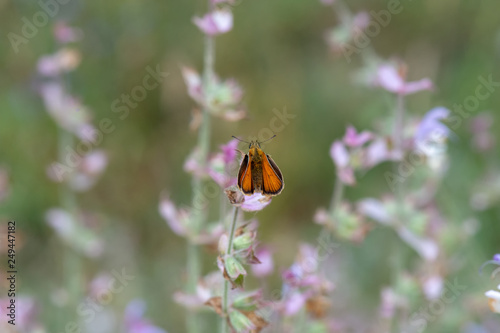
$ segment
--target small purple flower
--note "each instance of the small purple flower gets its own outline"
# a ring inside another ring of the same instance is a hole
[[[438,275],[433,275],[426,279],[423,283],[422,288],[427,299],[429,300],[433,300],[438,299],[441,295],[443,291],[444,283],[442,276]]]
[[[62,128],[74,134],[84,141],[90,141],[88,136],[92,136],[96,131],[95,127],[90,122],[91,115],[87,109],[76,99],[67,93],[62,85],[58,82],[45,82],[40,87],[40,94],[44,102],[47,111]]]
[[[294,292],[289,296],[287,297],[285,302],[284,305],[284,314],[287,316],[292,316],[298,313],[303,307],[304,306],[307,299],[307,295],[299,292]]]
[[[368,169],[373,167],[383,162],[388,161],[395,161],[400,160],[401,154],[391,149],[387,138],[380,137],[373,140],[366,148],[364,152],[363,163],[363,168]]]
[[[63,44],[75,42],[80,41],[83,36],[81,29],[68,26],[65,22],[61,21],[58,21],[54,26],[54,34],[55,38],[59,43]]]
[[[194,24],[205,34],[210,36],[214,36],[225,33],[231,30],[233,25],[233,17],[231,12],[227,10],[216,10],[207,14],[201,18],[197,17],[193,19]]]
[[[216,154],[210,158],[208,168],[208,174],[217,184],[223,188],[226,188],[233,185],[236,185],[237,182],[236,177],[231,176],[232,170],[235,166],[236,154],[236,149],[238,145],[238,140],[234,139],[225,144],[220,146],[222,152]]]
[[[48,167],[47,172],[49,178],[56,182],[66,182],[71,189],[78,192],[86,191],[96,184],[99,177],[106,168],[108,161],[106,153],[101,150],[95,150],[78,159],[78,165],[74,168],[69,169],[58,162],[53,163]]]
[[[246,112],[240,105],[243,95],[243,90],[239,84],[233,79],[228,79],[224,81],[220,80],[216,75],[213,75],[210,81],[204,86],[203,82],[200,76],[194,69],[187,67],[183,67],[182,72],[188,91],[189,96],[199,105],[207,108],[212,115],[222,118],[228,121],[237,121],[242,119],[246,116]]]
[[[177,210],[177,209],[171,200],[169,200],[167,194],[162,194],[159,205],[159,210],[160,214],[165,220],[174,233],[180,236],[186,236],[189,230],[187,225],[189,221],[190,216],[188,210]]]
[[[224,162],[229,166],[235,159],[237,155],[237,149],[239,141],[236,139],[232,139],[225,145],[221,145],[220,147],[222,151],[224,159]]]
[[[451,132],[449,128],[440,121],[447,118],[448,118],[450,114],[450,110],[446,108],[442,107],[437,107],[430,110],[422,119],[417,129],[415,136],[415,142],[418,147],[424,146],[429,144],[429,142],[441,142],[450,136]]]
[[[496,313],[500,313],[500,292],[496,290],[490,290],[485,293],[485,295],[488,299],[488,304],[492,312]],[[500,289],[500,285],[496,288]]]
[[[252,265],[251,268],[253,275],[259,278],[265,277],[273,273],[274,268],[274,264],[271,250],[266,247],[259,247],[256,251],[255,255],[261,263],[259,264]]]
[[[188,95],[195,101],[202,106],[204,101],[203,86],[202,80],[197,71],[189,67],[182,67],[181,70],[184,80],[188,90]]]
[[[100,256],[104,250],[104,246],[102,241],[93,230],[86,226],[84,216],[74,214],[59,208],[54,208],[47,211],[45,215],[45,218],[49,226],[51,226],[61,239],[68,245],[85,255],[94,258]]]
[[[344,145],[341,141],[335,141],[332,145],[330,150],[330,154],[337,168],[337,175],[340,180],[347,185],[355,185],[354,171],[349,164],[350,160],[350,156],[349,153]]]
[[[294,263],[287,270],[282,273],[283,284],[283,297],[280,308],[284,315],[289,316],[293,316],[307,303],[315,304],[309,310],[313,316],[322,316],[329,306],[329,302],[324,299],[325,294],[331,291],[334,287],[331,283],[318,273],[318,260],[321,260],[318,256],[318,249],[308,244],[302,244],[299,249],[299,253]]]
[[[41,57],[38,61],[37,68],[39,73],[44,76],[51,77],[56,77],[60,75],[65,72],[68,72],[73,70],[79,65],[81,60],[81,56],[79,52],[73,49],[68,48],[64,48],[55,53],[56,54]]]
[[[241,208],[245,211],[252,212],[259,211],[266,207],[266,206],[270,204],[272,197],[268,196],[265,196],[259,193],[255,193],[255,194],[248,196],[244,196],[244,201],[241,205]]]
[[[366,28],[367,28],[371,20],[371,19],[370,15],[366,12],[365,11],[361,11],[361,12],[356,13],[353,18],[352,21],[353,30],[358,30],[354,33],[359,33]]]
[[[146,305],[144,301],[140,300],[132,300],[127,306],[125,310],[124,320],[126,331],[128,333],[166,333],[166,331],[152,324],[150,320],[143,318],[146,310]]]
[[[191,310],[196,309],[203,307],[208,300],[212,297],[219,295],[221,295],[223,288],[224,281],[222,276],[219,271],[214,271],[201,278],[196,287],[196,292],[193,294],[187,294],[183,292],[176,292],[173,297],[174,301],[178,303]]]
[[[353,126],[349,125],[346,130],[345,137],[344,135],[343,141],[347,147],[360,147],[362,146],[373,138],[373,134],[367,131],[362,131],[364,132],[358,133],[357,131]]]
[[[193,174],[193,176],[200,178],[204,178],[207,174],[207,172],[208,172],[206,167],[202,167],[201,162],[201,153],[199,148],[195,147],[186,160],[183,166],[184,171]]]
[[[390,92],[403,95],[407,95],[415,93],[419,91],[426,90],[430,90],[433,88],[433,84],[431,80],[427,78],[418,81],[406,82],[404,76],[400,74],[396,68],[392,65],[384,64],[379,67],[377,73],[375,84],[376,86],[380,86],[386,90]]]

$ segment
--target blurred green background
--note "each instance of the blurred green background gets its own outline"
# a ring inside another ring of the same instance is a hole
[[[144,298],[148,305],[148,317],[168,332],[183,332],[185,310],[172,301],[172,292],[183,288],[185,276],[185,240],[172,233],[158,213],[159,193],[166,189],[177,204],[189,206],[191,198],[190,176],[183,171],[183,164],[196,142],[196,133],[188,129],[194,103],[188,96],[180,71],[180,65],[202,68],[203,36],[190,20],[207,12],[205,1],[73,1],[61,7],[57,17],[83,30],[84,38],[77,46],[83,55],[81,65],[71,76],[73,94],[92,110],[95,122],[107,116],[115,121],[116,130],[105,137],[101,146],[109,155],[109,166],[94,188],[77,196],[80,207],[100,215],[98,231],[106,244],[105,254],[97,260],[84,259],[81,277],[87,283],[96,273],[126,266],[138,277],[109,305],[120,312],[131,298]],[[216,39],[216,70],[221,78],[234,77],[243,87],[250,118],[233,124],[213,118],[211,150],[228,141],[231,135],[247,137],[268,126],[274,108],[284,109],[297,117],[265,149],[279,165],[286,179],[286,189],[270,206],[255,216],[260,220],[259,240],[272,246],[275,251],[276,270],[269,282],[273,288],[280,288],[279,272],[293,262],[299,242],[315,242],[320,228],[311,221],[317,208],[327,206],[333,191],[334,167],[328,153],[331,143],[342,136],[348,123],[359,129],[369,129],[392,113],[387,92],[354,85],[351,77],[362,64],[360,56],[354,56],[351,63],[330,53],[323,37],[326,30],[338,24],[335,12],[315,1],[291,0],[250,0],[234,7],[234,29]],[[58,330],[52,293],[73,273],[65,271],[64,245],[44,220],[45,210],[58,205],[58,186],[47,178],[45,168],[57,158],[57,126],[46,111],[34,88],[37,58],[56,51],[51,25],[47,24],[15,54],[6,36],[8,32],[20,32],[23,16],[30,17],[41,8],[33,1],[0,1],[0,24],[3,37],[0,42],[0,165],[9,172],[10,194],[0,205],[1,224],[11,218],[18,221],[20,293],[35,296],[42,305],[40,316],[51,332]],[[407,98],[408,113],[422,115],[434,106],[452,107],[474,93],[478,76],[499,78],[500,34],[500,3],[496,1],[403,1],[405,7],[370,43],[382,58],[398,57],[408,64],[410,80],[430,77],[436,85],[435,92],[423,92]],[[457,276],[468,283],[467,293],[480,295],[497,285],[476,274],[479,265],[500,250],[499,205],[479,213],[472,211],[469,204],[471,187],[486,171],[492,160],[498,162],[498,154],[485,158],[471,148],[468,126],[461,126],[450,144],[451,166],[437,197],[450,223],[459,224],[468,218],[477,217],[481,230],[459,250],[465,263]],[[339,269],[334,295],[344,304],[332,313],[358,313],[368,320],[377,314],[380,288],[391,281],[385,262],[390,250],[384,244],[397,237],[389,230],[377,226],[360,245],[344,244],[336,255]],[[111,110],[111,103],[142,81],[148,67],[158,65],[170,74],[159,88],[152,90],[123,122]],[[379,195],[389,191],[383,175],[391,166],[386,162],[364,175],[357,186],[346,190],[346,198],[352,200]],[[491,110],[494,116],[493,132],[498,133],[500,93],[495,91],[489,99],[482,101],[478,111]],[[351,11],[385,9],[386,1],[349,1]],[[216,252],[205,252],[203,273],[215,269]],[[439,320],[428,327],[428,332],[444,332]],[[455,302],[446,311],[462,311],[461,302]],[[216,318],[208,313],[203,318],[210,323]],[[471,313],[471,319],[482,319],[480,315]],[[408,250],[409,259],[416,255]]]

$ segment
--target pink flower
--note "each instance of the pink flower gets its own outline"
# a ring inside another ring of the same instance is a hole
[[[60,83],[56,82],[48,82],[41,85],[40,89],[40,93],[48,113],[52,116],[59,126],[79,137],[81,140],[90,141],[89,137],[95,133],[96,129],[90,122],[91,117],[89,112],[79,101],[68,94]]]
[[[441,107],[436,107],[427,112],[422,119],[417,129],[415,136],[415,144],[418,146],[427,145],[431,142],[442,141],[450,136],[451,132],[449,128],[440,121],[449,117],[450,112],[447,108]]]
[[[159,212],[161,216],[162,216],[174,233],[180,236],[186,236],[188,233],[188,224],[190,217],[189,211],[182,209],[177,211],[177,209],[171,200],[169,200],[167,194],[162,194],[159,205]]]
[[[81,60],[81,56],[78,51],[68,48],[64,48],[55,53],[56,54],[41,57],[38,62],[37,67],[38,71],[41,75],[51,77],[55,77],[61,75],[62,73],[71,71],[75,69],[79,64]]]
[[[83,215],[76,215],[59,208],[54,208],[47,211],[45,215],[45,218],[49,226],[51,226],[61,239],[68,245],[87,256],[94,258],[100,256],[104,249],[104,246],[102,241],[93,230],[85,225],[85,219]]]
[[[367,131],[364,131],[360,133],[359,134],[353,126],[349,125],[346,130],[345,137],[344,135],[343,141],[347,146],[352,147],[360,147],[369,141],[373,138],[373,134]]]
[[[230,165],[235,160],[237,151],[236,150],[238,146],[239,141],[236,139],[232,139],[225,145],[221,145],[220,148],[221,148],[226,165]]]
[[[387,161],[396,161],[400,159],[400,154],[391,149],[389,145],[388,139],[380,137],[373,140],[367,147],[365,151],[363,162],[363,167],[366,169],[371,168],[382,162]]]
[[[496,290],[490,290],[485,293],[486,298],[487,296],[488,298],[488,304],[492,312],[496,313],[500,313],[500,292]],[[500,285],[496,288],[500,289]]]
[[[239,84],[233,79],[228,79],[223,81],[214,75],[209,83],[207,83],[208,88],[203,85],[202,77],[193,69],[188,67],[182,67],[182,74],[187,87],[189,96],[199,105],[207,108],[212,115],[223,118],[228,121],[237,121],[243,119],[246,115],[244,108],[240,106],[243,95],[243,90]]]
[[[379,66],[377,73],[375,83],[376,86],[380,86],[390,92],[398,94],[407,95],[415,93],[419,91],[426,90],[430,90],[433,88],[433,84],[431,80],[427,78],[418,81],[406,82],[404,77],[400,74],[394,66],[386,64]]]
[[[57,41],[62,44],[80,41],[83,35],[81,29],[76,28],[68,26],[65,22],[59,21],[54,26],[54,34]]]
[[[424,295],[425,293],[427,299],[431,300],[435,300],[441,296],[443,290],[444,282],[442,277],[438,275],[434,275],[429,277],[423,282],[423,286]]]
[[[341,141],[335,141],[332,145],[330,150],[330,154],[337,168],[337,176],[344,184],[349,185],[355,185],[354,171],[350,164],[350,157],[349,153],[344,145]]]
[[[187,294],[183,292],[176,292],[173,297],[175,302],[182,305],[188,309],[192,310],[204,307],[206,302],[212,297],[218,296],[222,294],[223,287],[224,281],[222,276],[219,271],[213,271],[200,279],[196,287],[196,292],[193,294]]]
[[[238,140],[233,139],[225,145],[220,146],[222,152],[217,153],[209,160],[208,171],[209,176],[220,186],[223,188],[226,188],[233,185],[236,185],[237,181],[236,177],[231,175],[234,174],[234,170],[236,157],[236,149],[238,145]]]
[[[294,292],[289,296],[287,297],[285,302],[284,305],[284,314],[287,316],[292,316],[298,313],[303,307],[304,306],[307,299],[307,295],[299,292]]]
[[[214,36],[225,33],[231,30],[233,25],[233,17],[231,12],[227,10],[216,10],[207,14],[201,18],[197,17],[193,19],[194,24],[205,34],[210,36]]]
[[[182,67],[181,69],[184,80],[188,90],[188,95],[194,100],[198,103],[202,105],[204,101],[203,86],[201,78],[199,74],[193,69],[189,67]]]
[[[86,191],[92,187],[97,181],[99,177],[106,168],[108,161],[106,153],[101,150],[95,150],[80,158],[76,167],[70,169],[58,162],[54,162],[48,167],[47,172],[49,178],[56,182],[66,182],[71,189],[78,192]]]
[[[266,247],[259,247],[256,252],[255,255],[261,263],[259,264],[252,265],[251,268],[253,275],[259,278],[263,278],[273,273],[274,268],[274,264],[272,256],[272,252]]]
[[[126,331],[128,333],[166,333],[166,331],[152,324],[149,320],[144,318],[144,316],[146,309],[146,305],[144,301],[140,300],[132,300],[127,306],[125,310],[125,315],[124,319]]]
[[[371,19],[370,15],[366,12],[362,11],[355,14],[352,21],[353,30],[359,30],[354,33],[359,33],[360,31],[365,29],[369,24],[371,20]]]
[[[192,174],[196,177],[201,178],[205,177],[207,174],[207,168],[203,167],[202,168],[201,159],[201,153],[199,148],[195,147],[186,160],[183,167],[184,171],[185,171]]]
[[[245,211],[252,212],[261,210],[271,203],[271,197],[267,196],[265,196],[259,193],[255,193],[255,194],[248,196],[244,196],[244,201],[241,205],[241,208]]]

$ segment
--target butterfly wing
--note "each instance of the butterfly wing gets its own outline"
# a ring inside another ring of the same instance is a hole
[[[281,172],[276,164],[269,155],[264,155],[262,166],[263,182],[263,195],[278,195],[283,190],[284,186],[283,176]]]
[[[247,155],[246,154],[240,166],[238,177],[238,186],[243,193],[249,195],[253,194],[254,190],[251,174],[251,162],[249,162],[249,156]]]

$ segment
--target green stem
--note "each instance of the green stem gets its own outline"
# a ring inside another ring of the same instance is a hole
[[[205,208],[203,204],[206,200],[203,193],[203,180],[195,176],[193,180],[193,225],[194,234],[197,235],[205,223],[206,215]],[[205,168],[210,146],[211,124],[210,112],[205,104],[202,111],[202,120],[199,131],[197,146],[199,150],[199,164],[202,169]],[[188,293],[194,293],[196,290],[196,286],[201,275],[200,255],[198,246],[189,242],[187,246],[187,272],[188,276],[187,285],[187,289]],[[214,74],[215,52],[215,42],[213,37],[209,36],[205,36],[203,83],[203,89],[206,95],[210,90],[211,81]],[[196,333],[201,331],[198,318],[195,312],[188,312],[186,324],[188,333]],[[209,11],[213,8],[211,1],[209,0]]]
[[[79,254],[69,247],[65,247],[63,253],[63,271],[66,289],[69,296],[69,303],[67,307],[68,311],[60,312],[65,315],[64,321],[74,317],[76,307],[82,296],[82,288],[83,284],[82,277],[82,259]],[[59,186],[59,201],[62,208],[77,218],[77,210],[78,206],[75,194],[64,181]],[[58,160],[60,163],[64,163],[68,149],[66,148],[74,146],[74,139],[73,134],[59,127],[58,140]]]
[[[221,332],[224,333],[229,332],[227,323],[228,311],[228,304],[229,284],[229,280],[224,280],[224,286],[222,302],[222,309],[223,313],[222,324],[222,328]],[[228,242],[228,246],[226,252],[226,257],[230,256],[233,248],[233,242],[237,221],[238,211],[238,207],[234,207],[234,213],[229,236]]]
[[[334,191],[331,202],[330,207],[330,211],[334,219],[334,223],[333,227],[336,229],[338,226],[337,212],[341,203],[343,197],[344,189],[344,185],[338,176],[337,175],[334,187]]]
[[[404,124],[405,113],[404,96],[398,93],[396,101],[395,114],[393,133],[393,140],[395,152],[403,159]],[[392,271],[393,280],[392,284],[395,285],[403,268],[403,264],[402,252],[400,248],[401,243],[399,239],[396,238],[392,244],[393,254],[390,260],[390,264]],[[404,220],[404,191],[402,182],[398,182],[395,191],[395,199],[397,203],[396,213],[397,223],[396,228],[399,228]],[[399,318],[400,311],[397,311],[392,319],[391,331],[395,332],[398,330],[400,321]],[[395,164],[394,168],[396,169],[394,171],[397,175],[399,163]]]
[[[393,140],[396,152],[398,153],[402,153],[403,137],[405,108],[404,103],[404,97],[402,94],[398,94],[397,96],[395,113],[395,117],[393,131]]]

